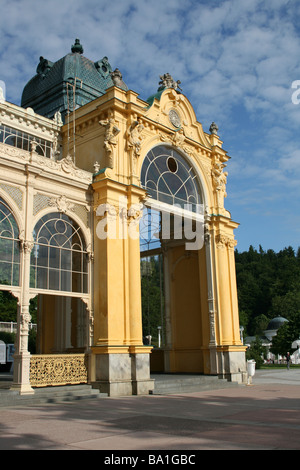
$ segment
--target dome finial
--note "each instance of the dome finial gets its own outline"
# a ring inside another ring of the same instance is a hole
[[[80,41],[79,39],[75,39],[75,43],[71,48],[72,53],[78,53],[82,54],[83,52],[83,48],[81,44],[80,45]]]

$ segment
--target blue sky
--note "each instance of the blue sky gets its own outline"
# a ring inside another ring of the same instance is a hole
[[[34,74],[41,55],[53,62],[67,54],[76,37],[80,38],[86,57],[95,61],[107,56],[113,68],[119,68],[128,87],[139,93],[142,99],[146,99],[157,90],[160,75],[169,72],[175,80],[181,80],[181,88],[194,107],[198,119],[207,133],[212,120],[218,124],[220,136],[231,159],[227,166],[228,176],[226,207],[231,213],[233,220],[241,224],[235,233],[239,251],[247,250],[250,245],[278,251],[289,245],[297,249],[300,244],[300,104],[292,103],[292,83],[300,78],[300,0],[211,0],[109,0],[51,0],[45,3],[38,0],[1,0],[0,31],[0,79],[6,83],[6,99],[19,105],[23,87]]]

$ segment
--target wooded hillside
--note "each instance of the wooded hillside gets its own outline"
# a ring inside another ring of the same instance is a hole
[[[300,247],[296,253],[292,247],[285,248],[277,253],[272,250],[264,251],[261,246],[257,252],[251,245],[248,251],[242,252],[235,251],[237,282],[240,320],[240,324],[245,328],[245,334],[251,336],[260,335],[267,327],[269,320],[277,316],[281,316],[294,323],[296,327],[300,329]]]
[[[283,316],[293,324],[295,331],[300,333],[300,247],[296,253],[292,247],[285,248],[277,253],[272,250],[264,251],[261,246],[258,251],[251,246],[248,251],[241,252],[235,251],[236,268],[240,323],[244,328],[244,336],[251,336],[262,335],[268,324],[269,320],[277,316]],[[157,334],[157,327],[162,326],[164,305],[163,288],[162,262],[159,256],[155,256],[141,262],[142,284],[143,326],[143,335],[151,334],[155,338]],[[0,321],[16,321],[17,301],[8,292],[0,291]],[[32,317],[32,322],[36,322],[36,299],[32,299],[30,309]]]

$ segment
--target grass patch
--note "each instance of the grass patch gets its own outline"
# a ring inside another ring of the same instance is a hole
[[[287,365],[285,364],[264,364],[259,368],[264,369],[286,369],[287,367]],[[300,368],[300,364],[290,364],[290,369]]]

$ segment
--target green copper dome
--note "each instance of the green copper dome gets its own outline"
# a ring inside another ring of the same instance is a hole
[[[37,113],[49,118],[53,118],[56,112],[60,112],[63,119],[68,111],[72,112],[75,104],[75,109],[105,94],[106,90],[115,85],[126,90],[128,89],[123,81],[120,73],[117,68],[114,73],[107,57],[103,57],[100,61],[94,62],[83,56],[83,49],[79,39],[76,39],[70,53],[56,62],[52,62],[41,57],[37,67],[36,74],[25,86],[22,95],[21,106],[26,108],[31,107]]]

